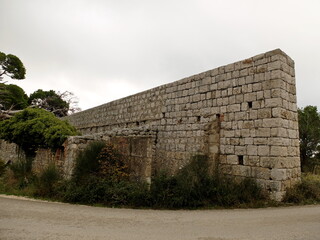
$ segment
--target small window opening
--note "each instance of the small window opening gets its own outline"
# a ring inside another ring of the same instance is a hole
[[[165,113],[163,111],[162,116],[164,119],[165,117]]]
[[[238,158],[239,165],[244,165],[244,157],[241,155],[239,155]]]
[[[248,102],[248,107],[251,108],[252,108],[253,104],[252,102]]]
[[[200,122],[201,120],[201,116],[197,116],[197,122]]]
[[[221,115],[220,117],[220,114],[216,114],[216,118],[219,119],[220,119]]]
[[[137,120],[136,125],[137,126],[141,125],[140,124]]]

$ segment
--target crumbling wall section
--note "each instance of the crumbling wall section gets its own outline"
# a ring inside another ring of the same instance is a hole
[[[15,162],[20,158],[24,158],[25,156],[23,151],[17,145],[13,143],[9,143],[1,139],[0,140],[0,160],[4,161],[5,163],[10,162]]]

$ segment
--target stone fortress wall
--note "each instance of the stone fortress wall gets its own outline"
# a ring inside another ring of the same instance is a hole
[[[208,154],[212,169],[216,167],[223,173],[240,178],[246,177],[255,178],[265,189],[269,190],[273,199],[281,199],[286,189],[300,179],[300,167],[298,125],[294,63],[292,59],[279,49],[278,49],[173,82],[87,110],[72,115],[66,118],[84,135],[99,136],[104,139],[112,140],[121,137],[126,139],[129,145],[127,154],[144,166],[143,173],[148,178],[164,167],[174,173],[188,163],[192,156],[199,154]]]

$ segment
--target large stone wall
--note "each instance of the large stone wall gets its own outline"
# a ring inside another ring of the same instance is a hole
[[[66,118],[82,133],[82,136],[70,137],[64,144],[63,149],[53,153],[49,150],[39,150],[34,161],[34,170],[39,172],[52,162],[59,166],[65,177],[71,177],[74,161],[77,154],[86,147],[89,142],[96,140],[103,140],[115,143],[120,141],[125,142],[123,150],[127,157],[133,178],[150,181],[152,175],[161,169],[166,169],[174,173],[187,164],[194,155],[205,154],[209,156],[211,170],[218,169],[223,173],[238,178],[250,177],[257,180],[259,184],[269,191],[274,199],[280,200],[286,189],[300,179],[299,143],[294,64],[293,60],[279,49],[202,73],[90,109],[72,115]],[[15,161],[24,154],[16,146],[0,140],[0,159]]]
[[[283,52],[278,49],[208,71],[171,83],[71,115],[67,119],[80,131],[85,135],[91,135],[98,134],[108,136],[112,132],[116,132],[121,135],[135,128],[142,128],[146,134],[151,131],[155,133],[153,144],[154,148],[150,171],[154,173],[161,168],[165,168],[175,172],[186,164],[194,154],[208,154],[211,161],[211,166],[217,166],[224,173],[241,178],[246,177],[254,178],[265,188],[269,190],[275,199],[280,199],[286,189],[300,179],[299,139],[298,130],[294,61]],[[130,133],[130,137],[141,136],[141,133]]]

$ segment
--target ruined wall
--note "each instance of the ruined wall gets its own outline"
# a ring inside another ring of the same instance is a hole
[[[13,143],[9,143],[1,139],[0,140],[0,160],[4,161],[6,163],[10,161],[13,162],[17,161],[20,157],[24,158],[25,156],[23,151],[21,151],[17,145]]]
[[[210,156],[212,165],[218,165],[223,172],[233,176],[254,178],[267,189],[272,192],[274,198],[281,198],[286,188],[297,181],[300,176],[300,167],[298,129],[294,64],[293,60],[282,51],[278,49],[273,51],[262,54],[199,74],[118,100],[69,116],[68,120],[79,130],[84,134],[92,134],[103,133],[116,130],[120,132],[140,126],[144,126],[148,130],[156,131],[155,155],[152,161],[152,171],[156,172],[159,168],[167,168],[174,172],[183,166],[190,160],[191,156],[200,153],[204,153]]]

